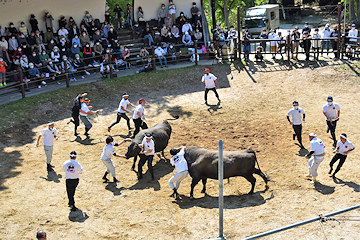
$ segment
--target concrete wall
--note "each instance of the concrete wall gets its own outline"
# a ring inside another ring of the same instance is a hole
[[[45,25],[43,21],[44,11],[48,10],[54,19],[53,23],[55,28],[58,29],[58,22],[60,15],[64,15],[68,21],[71,15],[79,26],[80,23],[85,14],[85,11],[89,11],[94,19],[99,18],[102,23],[104,20],[105,4],[106,0],[97,0],[93,1],[87,0],[10,0],[4,1],[4,0],[0,2],[0,25],[4,28],[9,26],[9,22],[13,22],[16,28],[20,27],[20,22],[24,21],[30,32],[31,28],[29,23],[30,15],[34,14],[39,23],[39,29],[45,32]]]
[[[168,9],[169,1],[167,0],[134,0],[134,18],[137,22],[138,17],[137,15],[138,7],[141,6],[143,10],[145,20],[147,21],[151,19],[157,19],[158,10],[160,9],[162,3],[164,3],[166,7],[166,9]],[[201,11],[201,0],[173,0],[173,2],[176,6],[176,17],[180,16],[179,15],[182,10],[186,16],[191,17],[190,9],[191,9],[193,1],[194,3],[195,1],[197,6]]]

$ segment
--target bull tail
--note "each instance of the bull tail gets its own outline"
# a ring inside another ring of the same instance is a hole
[[[179,119],[181,115],[174,115],[170,114],[172,115],[170,116],[174,118],[166,119],[167,121],[171,120],[175,120]]]
[[[258,167],[258,169],[255,168],[254,171],[254,173],[262,177],[266,184],[266,186],[269,180],[268,178],[261,170],[258,162],[257,159],[255,152],[254,151],[255,161]]]

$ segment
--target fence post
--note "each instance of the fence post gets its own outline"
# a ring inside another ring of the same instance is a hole
[[[219,189],[219,238],[221,239],[225,239],[223,233],[223,164],[223,141],[221,140],[219,140],[219,152],[218,167],[218,171]]]
[[[286,47],[287,53],[287,57],[288,61],[290,61],[291,47],[291,35],[287,35]]]
[[[344,36],[342,37],[341,46],[340,44],[341,48],[341,59],[345,58],[344,57],[344,50],[346,37],[344,32]],[[344,31],[345,31],[345,23],[344,25]]]
[[[152,46],[152,52],[153,66],[153,70],[156,70],[156,60],[154,50],[155,52],[155,48],[156,47]]]
[[[21,68],[19,65],[18,70],[20,79],[21,87],[22,98],[25,98],[25,89],[23,77],[23,73]]]
[[[68,88],[70,87],[69,80],[68,72],[67,65],[67,60],[63,60],[65,71],[66,85],[67,89]]]
[[[109,60],[110,74],[110,79],[114,78],[113,77],[113,73],[112,62],[112,54],[110,50],[109,55]]]
[[[195,40],[195,63],[196,67],[198,65],[197,56],[198,58],[197,47],[197,43]]]
[[[237,47],[239,52],[239,58],[241,61],[241,35],[239,34],[242,34],[242,30],[240,26],[240,6],[237,6],[237,23],[238,39],[239,39]]]
[[[342,7],[341,2],[339,2],[337,8],[338,6],[338,34],[337,47],[336,58],[340,58],[341,39],[341,5]],[[343,12],[346,13],[346,11]],[[345,21],[344,24],[345,26]]]
[[[234,55],[234,61],[238,60],[237,59],[237,54],[238,50],[237,45],[237,39],[233,39],[234,43],[233,41],[234,49],[233,48],[234,54],[233,52]]]

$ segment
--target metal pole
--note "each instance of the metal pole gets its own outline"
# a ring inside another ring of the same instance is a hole
[[[154,54],[155,49],[153,45],[152,47],[152,52],[153,66],[153,70],[156,70],[156,63],[155,52]]]
[[[346,8],[347,0],[345,0],[344,7],[344,31],[345,31],[346,17]],[[340,29],[339,30],[340,32]]]
[[[65,71],[66,85],[67,88],[71,87],[70,86],[68,72],[67,65],[67,61],[65,60],[63,60]]]
[[[22,98],[25,98],[25,89],[23,77],[23,73],[21,67],[18,67],[19,76],[20,80],[21,88]]]
[[[295,227],[303,225],[311,222],[316,221],[321,219],[320,215],[319,217],[314,218],[297,223],[293,224],[280,228],[263,233],[246,238],[242,239],[245,240],[254,239],[258,238],[275,233],[289,229]],[[341,210],[324,215],[321,217],[327,217],[335,215],[359,208],[360,208],[360,205],[355,205],[355,206]]]
[[[195,50],[195,56],[194,54],[195,58],[195,64],[197,67],[198,63],[197,59],[198,55],[197,48],[197,43],[195,40],[195,46],[194,44]]]
[[[242,29],[240,25],[240,6],[237,6],[237,26],[238,30],[237,28],[238,34],[238,43],[237,48],[239,52],[239,58],[241,61],[241,39],[242,35],[239,35],[242,33]],[[237,50],[236,53],[237,55]]]
[[[112,61],[112,54],[110,50],[109,55],[109,62],[110,72],[109,76],[110,74],[110,79],[114,78],[113,77]],[[126,64],[126,69],[127,67],[127,62]]]
[[[340,54],[341,42],[341,4],[339,1],[338,6],[338,32],[337,47],[336,58],[340,58]],[[345,31],[345,28],[344,29]]]
[[[219,151],[218,170],[219,189],[219,238],[221,239],[225,239],[223,235],[223,140],[219,140]]]
[[[237,59],[237,54],[238,50],[237,45],[238,47],[237,39],[235,39],[233,40],[234,48],[233,52],[234,58],[233,58],[235,62]]]

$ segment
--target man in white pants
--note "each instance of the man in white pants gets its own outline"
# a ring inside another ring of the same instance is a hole
[[[184,157],[185,151],[185,147],[183,146],[178,148],[173,148],[170,150],[170,154],[173,155],[170,162],[177,170],[176,174],[172,177],[169,180],[169,184],[173,192],[170,196],[175,198],[176,199],[180,198],[179,197],[177,190],[178,188],[179,190],[180,182],[188,176],[188,167],[186,159]],[[176,185],[174,186],[173,182],[176,182]]]
[[[107,169],[102,179],[103,179],[105,184],[106,183],[108,182],[107,176],[109,172],[112,174],[113,178],[113,182],[115,183],[120,182],[116,179],[115,168],[111,159],[111,155],[113,155],[116,157],[127,158],[124,156],[116,154],[114,150],[114,146],[118,146],[126,142],[126,139],[119,143],[115,143],[113,138],[110,135],[106,140],[106,144],[103,150],[103,152],[101,156],[101,159],[104,164],[107,168]]]
[[[36,147],[37,146],[38,148],[41,137],[43,136],[44,149],[45,151],[46,156],[47,170],[49,171],[56,166],[51,165],[52,156],[53,152],[54,139],[58,140],[57,134],[58,134],[56,129],[54,126],[54,122],[50,122],[49,124],[48,122],[48,127],[43,129],[39,137],[38,138]]]
[[[316,178],[318,175],[317,170],[320,164],[324,159],[325,153],[324,151],[325,145],[321,139],[317,138],[317,136],[314,132],[309,134],[310,146],[310,152],[304,157],[306,158],[310,158],[308,162],[309,174],[305,177],[312,177],[312,179],[311,183],[314,184],[317,182]]]

